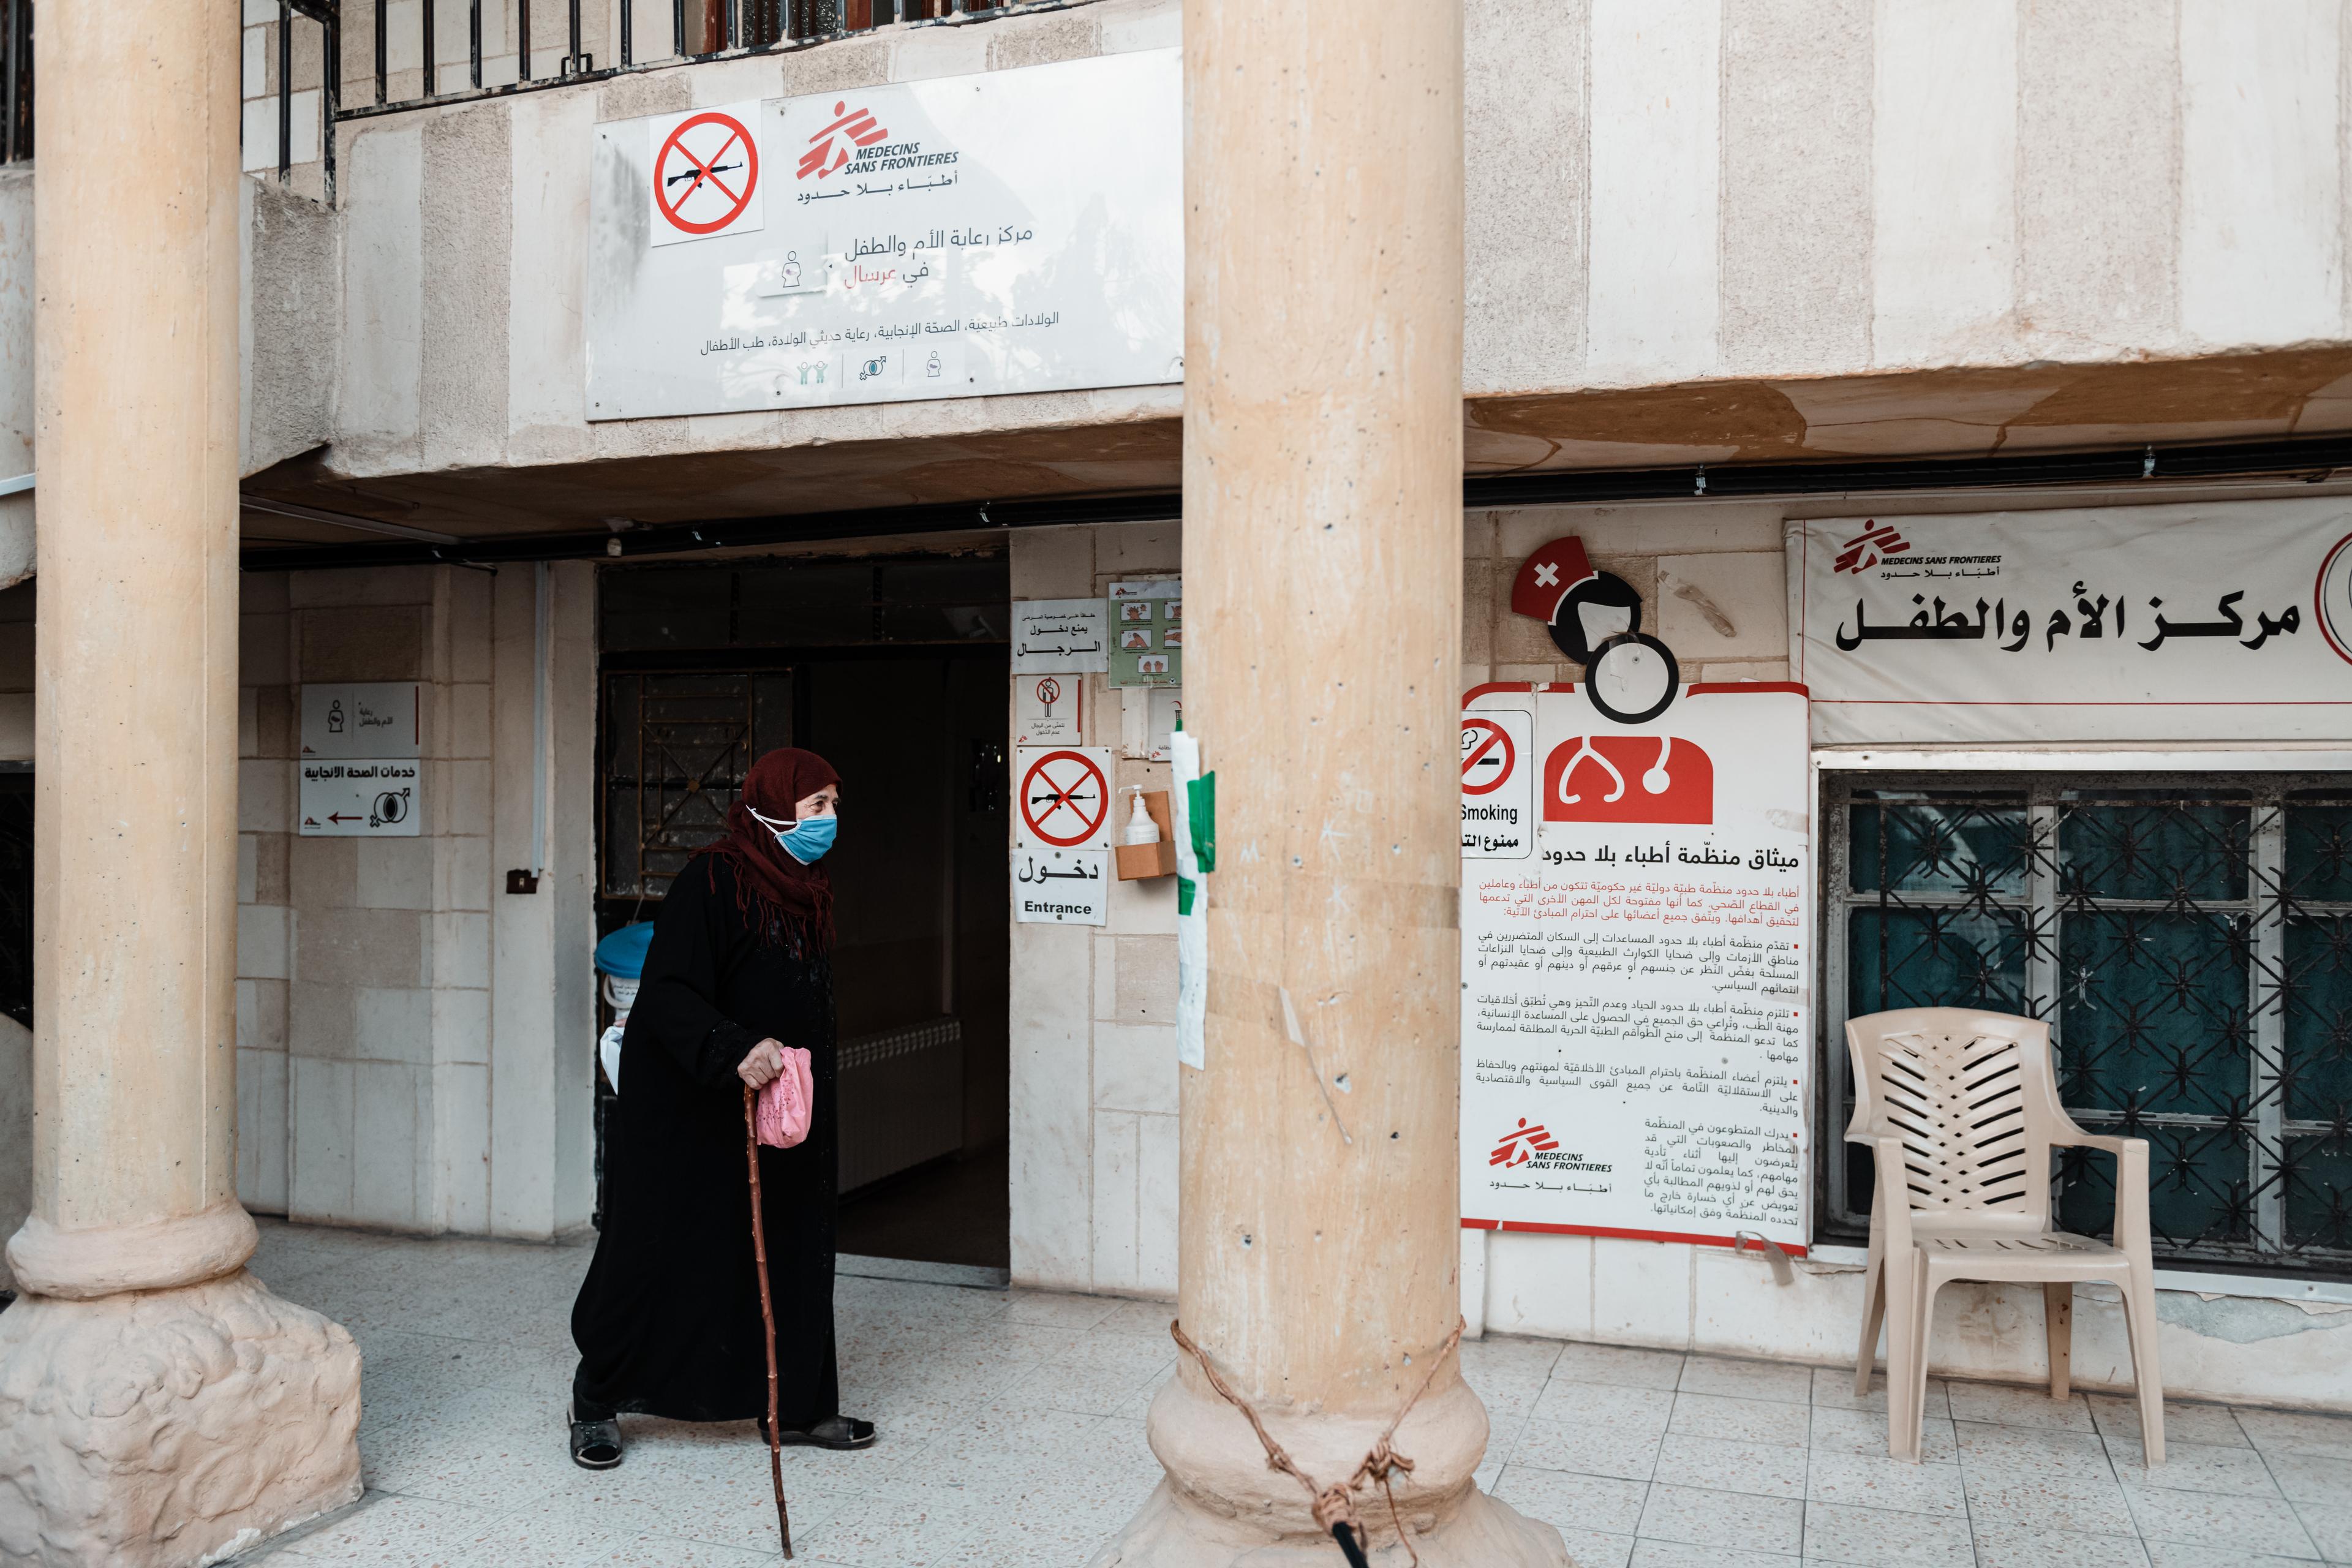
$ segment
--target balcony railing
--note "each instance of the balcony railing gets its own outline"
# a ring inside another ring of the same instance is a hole
[[[404,110],[513,94],[698,61],[793,50],[895,23],[954,23],[992,16],[1010,9],[1054,9],[1075,0],[275,0],[276,21],[254,21],[272,0],[246,0],[247,169],[268,168],[268,149],[254,146],[274,120],[277,175],[289,184],[297,168],[319,164],[322,198],[335,201],[335,125]],[[275,97],[274,115],[257,113],[259,99]],[[28,6],[31,0],[0,0],[0,5]]]

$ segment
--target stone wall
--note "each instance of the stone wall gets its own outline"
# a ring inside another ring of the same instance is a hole
[[[505,894],[505,868],[530,863],[534,570],[527,565],[497,574],[455,567],[246,575],[240,727],[239,1194],[251,1208],[302,1219],[413,1230],[549,1236],[586,1219],[590,924],[586,913],[593,689],[586,566],[551,573],[562,636],[551,662],[551,757],[555,856],[537,896]],[[299,689],[304,681],[420,681],[423,804],[418,837],[303,837],[295,833]]]
[[[1652,0],[1639,6],[1502,0],[1465,10],[1465,454],[1474,469],[1967,451],[2344,430],[2352,416],[2352,271],[2344,264],[2352,173],[2338,130],[2352,46],[2337,0],[2141,0],[2089,7],[1993,0],[1892,5],[1866,0]],[[1178,393],[1169,386],[590,424],[584,405],[583,301],[591,129],[600,121],[782,94],[823,93],[1177,44],[1176,0],[1098,0],[952,26],[901,25],[812,47],[350,122],[341,128],[343,302],[315,318],[342,386],[323,477],[398,480],[420,469],[544,469],[572,512],[598,504],[574,464],[609,464],[642,506],[662,498],[627,459],[688,459],[704,516],[913,500],[960,493],[954,440],[1022,434],[1034,490],[1172,482]],[[373,76],[364,27],[347,36],[347,83]],[[512,68],[500,22],[486,39],[486,81]],[[858,473],[818,453],[858,448]]]
[[[1174,879],[1114,882],[1106,928],[1014,923],[1012,931],[1012,1270],[1016,1282],[1054,1288],[1165,1297],[1175,1292],[1178,1167],[1178,1074],[1173,1026],[1176,981]],[[1104,595],[1114,580],[1176,575],[1181,566],[1179,528],[1146,524],[1028,531],[1012,536],[1012,590],[1014,600]],[[1125,753],[1122,696],[1097,675],[1084,677],[1084,743],[1121,749],[1114,788],[1167,789],[1171,769]]]

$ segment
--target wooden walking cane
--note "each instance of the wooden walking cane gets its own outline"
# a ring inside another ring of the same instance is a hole
[[[767,1433],[770,1446],[772,1476],[784,1559],[793,1558],[788,1512],[781,1470],[781,1436],[778,1423],[778,1367],[773,1310],[764,1243],[764,1229],[759,1166],[756,1109],[757,1091],[746,1084],[743,1095],[751,1211],[751,1226],[763,1322],[767,1369]]]

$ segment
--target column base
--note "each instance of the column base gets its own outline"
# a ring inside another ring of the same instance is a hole
[[[1248,1568],[1334,1568],[1340,1559],[1332,1541],[1309,1535],[1282,1536],[1202,1508],[1164,1479],[1120,1538],[1095,1559],[1091,1568],[1222,1568],[1246,1563]],[[1528,1519],[1473,1486],[1442,1521],[1407,1516],[1422,1568],[1574,1568],[1557,1529]],[[1368,1561],[1381,1568],[1410,1568],[1412,1557],[1388,1524],[1385,1501],[1376,1500],[1365,1513],[1370,1539]]]
[[[1096,1560],[1095,1568],[1216,1568],[1246,1562],[1250,1568],[1330,1568],[1339,1558],[1333,1542],[1315,1526],[1306,1491],[1293,1478],[1269,1468],[1265,1451],[1243,1415],[1181,1372],[1157,1393],[1148,1416],[1148,1436],[1168,1475],[1118,1542]],[[1413,1459],[1414,1469],[1393,1479],[1395,1508],[1425,1568],[1571,1568],[1562,1541],[1554,1527],[1529,1521],[1479,1490],[1473,1480],[1489,1434],[1486,1415],[1475,1394],[1459,1379],[1432,1391],[1407,1414],[1395,1433],[1394,1450]],[[1268,1417],[1269,1430],[1309,1476],[1336,1482],[1349,1475],[1380,1435],[1383,1423],[1370,1418],[1328,1415]],[[1374,1489],[1357,1493],[1357,1506],[1376,1564],[1410,1565],[1385,1494]]]
[[[29,1294],[0,1315],[0,1561],[82,1568],[185,1568],[218,1558],[358,1498],[362,1487],[356,1441],[362,1358],[348,1331],[310,1310],[279,1299],[243,1269],[199,1285],[78,1301]]]

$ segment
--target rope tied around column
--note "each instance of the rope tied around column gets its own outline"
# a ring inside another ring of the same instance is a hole
[[[1347,1482],[1320,1488],[1272,1436],[1255,1409],[1224,1381],[1207,1356],[1182,1331],[1180,1320],[1171,1320],[1171,1333],[1179,1346],[1197,1363],[1215,1392],[1246,1418],[1265,1452],[1268,1468],[1296,1479],[1308,1494],[1315,1522],[1338,1542],[1354,1568],[1366,1568],[1367,1532],[1357,1514],[1353,1497],[1357,1489],[1377,1480],[1391,1508],[1392,1523],[1415,1568],[1419,1568],[1419,1556],[1402,1525],[1391,1484],[1393,1472],[1413,1473],[1413,1460],[1394,1451],[1391,1440],[1402,1422],[1431,1385],[1449,1357],[1456,1352],[1466,1325],[1459,1317],[1419,1384],[1396,1413]]]

